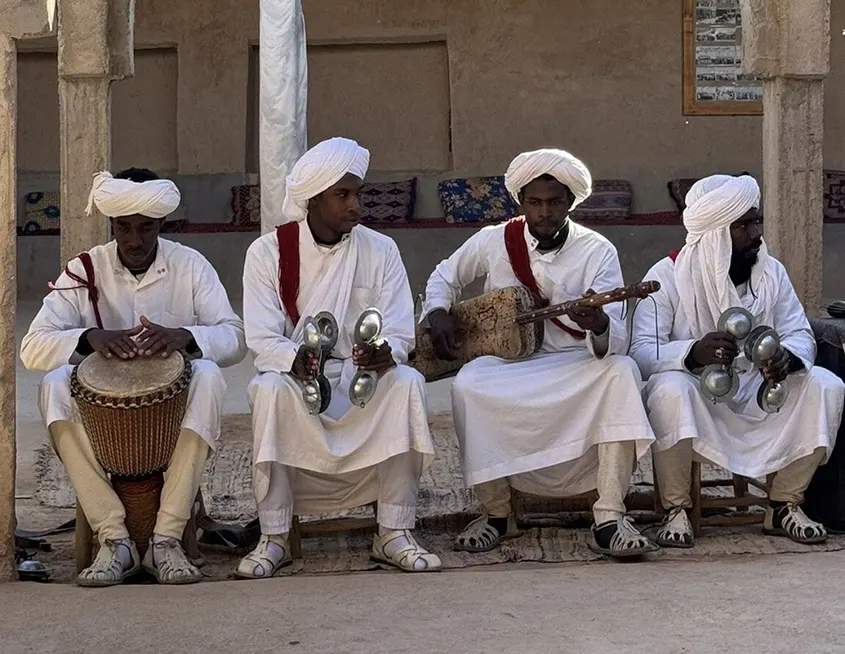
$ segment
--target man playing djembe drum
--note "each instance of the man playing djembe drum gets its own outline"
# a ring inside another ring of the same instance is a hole
[[[215,270],[199,252],[159,237],[163,220],[179,206],[180,194],[174,183],[144,169],[129,169],[113,177],[107,172],[96,175],[90,200],[111,222],[114,240],[70,261],[37,315],[22,342],[21,359],[28,369],[49,371],[41,383],[39,407],[56,450],[66,468],[80,504],[101,545],[94,563],[78,575],[80,586],[113,586],[141,570],[142,562],[125,525],[125,509],[95,455],[69,387],[73,365],[96,351],[108,358],[167,357],[178,351],[193,362],[184,421],[164,479],[154,533],[142,565],[164,584],[199,582],[202,573],[187,559],[180,542],[200,484],[207,455],[219,436],[221,410],[226,388],[220,368],[240,362],[246,354],[242,322],[233,311]]]
[[[240,562],[235,574],[244,578],[266,578],[291,561],[289,534],[294,513],[317,514],[343,510],[377,501],[378,532],[373,543],[372,558],[410,572],[439,570],[441,560],[421,547],[412,535],[420,477],[425,460],[435,453],[427,421],[424,380],[420,374],[404,364],[414,344],[413,303],[407,275],[394,241],[359,224],[360,212],[357,195],[369,165],[369,152],[349,139],[335,138],[317,144],[296,163],[287,179],[283,226],[258,239],[247,252],[244,275],[244,313],[247,344],[254,353],[258,373],[249,386],[254,432],[254,486],[262,535],[258,546]],[[303,385],[320,373],[313,354],[305,348],[303,334],[308,318],[328,310],[337,322],[337,341],[324,368],[324,392],[330,392],[330,403],[322,413],[310,414],[303,399]],[[360,315],[372,306],[383,314],[382,344],[353,345],[351,337]],[[374,395],[363,408],[352,404],[348,393],[356,368],[377,372],[380,378]]]
[[[653,437],[640,397],[641,376],[634,362],[625,356],[628,332],[620,309],[606,314],[601,308],[573,308],[560,320],[545,320],[545,338],[540,351],[523,360],[506,360],[488,355],[469,362],[458,372],[452,390],[454,420],[462,451],[465,482],[473,486],[485,512],[458,537],[455,548],[472,552],[486,552],[517,533],[511,506],[511,488],[541,496],[574,495],[597,489],[599,498],[594,505],[593,549],[614,557],[635,556],[657,549],[628,519],[624,502],[636,459],[646,451]],[[507,189],[523,207],[524,217],[483,229],[437,267],[427,283],[423,320],[427,317],[435,350],[442,359],[454,359],[456,324],[449,311],[463,288],[479,277],[485,278],[485,292],[520,284],[554,304],[622,286],[622,276],[616,250],[606,238],[568,219],[570,211],[591,194],[591,175],[583,163],[565,151],[546,149],[518,155],[504,176]]]
[[[764,477],[774,472],[764,524],[765,532],[803,542],[822,542],[826,537],[824,526],[809,519],[799,506],[815,471],[833,449],[843,407],[844,385],[834,374],[814,366],[816,344],[809,323],[783,265],[768,253],[762,237],[759,186],[751,176],[714,175],[699,181],[688,191],[683,219],[687,231],[686,246],[655,264],[646,277],[660,282],[662,290],[636,308],[631,351],[646,377],[647,410],[656,436],[654,466],[666,518],[656,537],[659,544],[671,547],[693,547],[694,534],[686,512],[690,507],[691,464],[694,456],[746,477]],[[736,338],[718,325],[724,311],[743,307],[758,325],[772,327],[780,338],[780,349],[760,372],[739,348]],[[734,366],[739,385],[734,396],[718,403],[705,398],[699,376],[708,365]],[[768,414],[758,402],[757,393],[764,381],[786,382],[788,397],[779,412]]]

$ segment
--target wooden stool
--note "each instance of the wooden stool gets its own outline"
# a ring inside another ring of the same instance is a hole
[[[692,465],[690,494],[693,504],[690,517],[695,537],[700,536],[702,526],[735,526],[762,523],[764,518],[764,514],[701,516],[704,509],[723,509],[728,508],[745,509],[755,506],[764,507],[768,506],[768,492],[772,478],[771,474],[765,484],[755,479],[733,474],[731,479],[701,480],[701,464],[694,461]],[[702,496],[701,488],[732,486],[735,494],[731,497],[714,497]],[[762,497],[749,492],[749,486],[762,490],[766,495]]]
[[[373,517],[365,518],[340,518],[301,524],[297,515],[293,517],[289,541],[292,559],[302,559],[302,538],[329,533],[335,533],[370,528],[377,525],[377,502],[373,502],[369,505],[373,510]]]
[[[75,561],[77,574],[81,573],[84,569],[90,566],[93,560],[94,538],[93,532],[81,506],[77,502],[76,511],[75,536]],[[195,560],[199,558],[197,535],[197,515],[205,513],[203,498],[200,489],[191,510],[191,514],[183,534],[182,545],[189,559]],[[199,509],[195,506],[199,502]]]
[[[765,517],[761,514],[750,514],[738,516],[721,515],[704,517],[702,513],[704,509],[748,508],[753,506],[768,507],[768,491],[772,478],[771,474],[765,484],[751,478],[735,475],[730,479],[701,480],[701,462],[693,461],[691,469],[690,495],[692,506],[689,512],[694,534],[696,537],[700,536],[702,526],[734,526],[761,523]],[[730,497],[714,497],[702,496],[701,488],[727,487],[733,486],[734,495]],[[652,463],[654,482],[654,512],[661,514],[665,513],[660,496],[660,491],[653,459]],[[762,497],[749,492],[749,486],[762,490],[767,495]]]

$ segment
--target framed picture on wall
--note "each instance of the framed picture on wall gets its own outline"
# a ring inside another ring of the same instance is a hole
[[[740,7],[740,0],[683,0],[683,115],[763,115],[763,83],[758,77],[742,73],[742,23]]]

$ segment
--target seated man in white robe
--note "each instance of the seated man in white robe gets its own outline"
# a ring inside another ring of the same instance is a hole
[[[453,414],[462,452],[465,483],[473,486],[485,512],[457,538],[456,549],[472,552],[485,552],[518,533],[511,505],[511,488],[534,495],[563,497],[598,489],[598,500],[594,505],[593,550],[614,557],[638,556],[658,548],[629,521],[624,503],[635,463],[654,439],[641,401],[641,377],[634,361],[624,355],[628,339],[622,304],[607,312],[599,308],[573,308],[563,318],[544,321],[544,341],[539,352],[519,362],[484,356],[463,366],[452,385]],[[435,349],[441,359],[454,359],[456,324],[449,311],[467,285],[477,278],[485,278],[484,292],[522,284],[542,300],[555,304],[623,286],[620,264],[614,246],[601,235],[568,219],[570,211],[591,194],[591,175],[582,162],[563,150],[541,150],[518,155],[505,175],[507,189],[521,205],[525,216],[484,228],[438,266],[428,281],[423,319],[428,320]]]
[[[262,536],[256,548],[240,562],[235,575],[244,578],[267,578],[291,562],[289,539],[293,515],[335,512],[377,502],[378,531],[371,550],[373,560],[411,572],[439,570],[440,558],[424,550],[413,537],[420,477],[425,461],[435,453],[427,419],[423,376],[405,364],[414,344],[414,314],[409,282],[396,245],[391,239],[359,224],[360,210],[357,196],[369,165],[369,152],[350,139],[336,138],[317,144],[296,163],[286,181],[285,224],[254,242],[247,253],[243,281],[246,336],[258,373],[249,386],[254,436],[254,487]],[[325,364],[324,379],[330,388],[330,402],[324,412],[311,416],[303,398],[303,384],[313,381],[319,371],[316,358],[304,345],[303,329],[307,320],[326,310],[338,321],[338,339]],[[383,314],[382,342],[353,346],[352,332],[362,312],[373,306]],[[357,369],[374,371],[379,377],[374,397],[363,407],[350,403],[349,387]]]
[[[647,410],[657,438],[654,448],[655,471],[666,518],[655,539],[661,546],[692,547],[695,539],[687,513],[692,504],[690,494],[692,458],[717,464],[735,474],[756,478],[773,474],[763,531],[805,543],[822,542],[826,537],[824,526],[809,519],[799,507],[816,469],[832,452],[843,407],[843,382],[830,372],[813,366],[817,347],[806,316],[783,265],[768,253],[761,232],[760,189],[751,176],[714,175],[699,181],[688,191],[683,219],[687,232],[685,247],[658,262],[645,277],[660,282],[661,290],[636,308],[631,349],[646,379]],[[779,335],[782,347],[775,358],[760,371],[746,358],[734,337],[718,328],[721,313],[732,307],[746,308],[758,324],[772,327]],[[727,401],[711,402],[702,393],[699,376],[705,366],[716,364],[734,366],[739,385],[735,396]],[[788,383],[787,403],[777,413],[767,414],[757,403],[757,392],[764,380]]]
[[[110,220],[115,240],[96,247],[70,261],[46,298],[22,342],[21,358],[27,369],[49,371],[41,383],[39,407],[55,449],[65,466],[79,502],[101,546],[94,562],[76,580],[82,586],[111,586],[141,571],[142,563],[125,525],[125,510],[94,453],[68,385],[74,364],[96,352],[108,358],[165,357],[178,350],[191,361],[193,373],[181,432],[166,472],[153,536],[142,565],[163,584],[181,584],[201,581],[201,573],[184,555],[181,539],[200,485],[207,455],[220,435],[220,414],[227,387],[219,367],[237,364],[246,354],[242,322],[233,311],[216,272],[206,259],[193,249],[158,237],[163,222],[181,203],[177,186],[146,169],[130,169],[113,176],[106,172],[96,175],[90,201]]]

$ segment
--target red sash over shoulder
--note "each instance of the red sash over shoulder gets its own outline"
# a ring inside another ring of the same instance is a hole
[[[70,270],[69,263],[65,270],[65,274],[72,280],[78,283],[78,286],[64,288],[56,287],[53,283],[49,284],[50,290],[70,290],[83,288],[88,291],[88,296],[92,306],[97,326],[99,329],[103,329],[103,325],[99,309],[99,292],[96,286],[95,272],[91,257],[88,252],[82,252],[77,257],[82,264],[85,272],[86,278],[77,275]]]
[[[680,250],[675,250],[671,252],[670,252],[669,256],[673,263],[675,262],[680,252]]]
[[[294,326],[298,324],[300,318],[296,303],[297,303],[300,281],[299,223],[295,222],[288,222],[276,228],[279,250],[279,291],[283,306]]]
[[[549,300],[542,295],[531,268],[528,247],[524,236],[525,222],[524,218],[513,218],[506,224],[504,232],[505,244],[513,271],[518,280],[534,294],[542,307],[548,306]],[[586,333],[569,327],[557,318],[550,318],[553,324],[578,340],[586,339]]]

